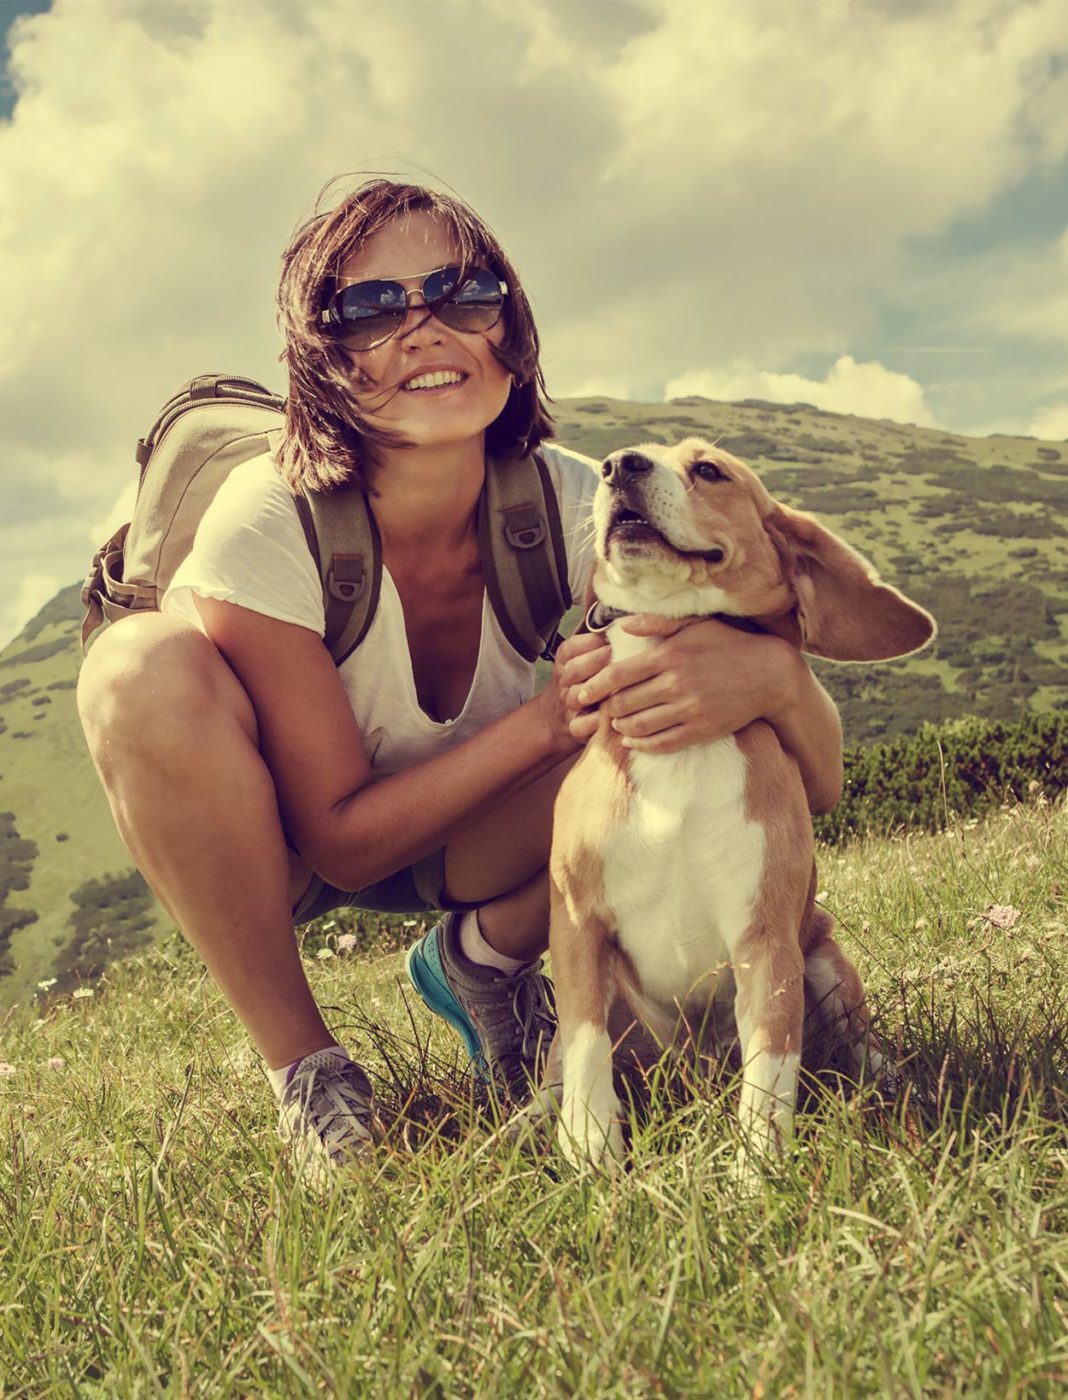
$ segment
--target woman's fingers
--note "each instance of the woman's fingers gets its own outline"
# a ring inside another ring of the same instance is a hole
[[[628,742],[648,738],[663,731],[678,727],[686,721],[680,706],[675,704],[657,704],[641,708],[636,712],[612,721],[612,728]]]
[[[558,650],[554,667],[559,683],[567,686],[583,684],[602,670],[611,661],[611,650],[605,643],[602,637],[589,634],[583,634],[567,639]]]

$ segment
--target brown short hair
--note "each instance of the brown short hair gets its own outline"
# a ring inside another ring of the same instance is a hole
[[[279,456],[281,471],[293,489],[328,490],[344,484],[367,481],[364,469],[379,446],[404,446],[406,439],[372,426],[362,415],[352,395],[352,366],[343,350],[324,334],[319,317],[332,293],[338,270],[369,236],[400,215],[427,211],[440,218],[456,241],[462,263],[484,264],[509,286],[501,345],[491,347],[495,358],[512,373],[514,382],[504,409],[487,430],[486,453],[500,459],[525,456],[553,432],[539,356],[539,340],[530,307],[515,269],[487,225],[459,197],[424,186],[377,177],[366,181],[331,208],[324,208],[337,181],[331,181],[320,194],[313,215],[298,228],[284,253],[278,293],[279,323],[286,341],[282,357],[288,371],[287,426]]]

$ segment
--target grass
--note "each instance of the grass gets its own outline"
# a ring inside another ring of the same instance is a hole
[[[271,1094],[242,1033],[180,938],[115,967],[90,997],[34,998],[3,1021],[0,1087],[0,1393],[7,1396],[399,1395],[663,1396],[1059,1395],[1068,1383],[1068,927],[1068,812],[1040,800],[938,835],[865,842],[821,854],[821,894],[866,979],[880,1034],[896,1048],[907,1087],[894,1107],[815,1085],[793,1154],[752,1199],[731,1184],[736,1083],[680,1085],[663,1076],[634,1122],[632,1170],[612,1178],[568,1172],[552,1148],[512,1144],[472,1096],[452,1035],[403,994],[399,946],[419,929],[336,916],[311,929],[303,949],[336,1033],[355,1043],[401,1122],[388,1145],[319,1200],[302,1192],[274,1135]],[[365,951],[339,955],[337,938],[354,931]]]

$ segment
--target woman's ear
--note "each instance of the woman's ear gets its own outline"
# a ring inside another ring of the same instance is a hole
[[[936,633],[936,623],[929,613],[883,582],[870,564],[813,517],[777,504],[764,521],[765,529],[781,554],[787,580],[794,592],[800,648],[806,652],[837,661],[877,661],[907,655],[926,645]]]

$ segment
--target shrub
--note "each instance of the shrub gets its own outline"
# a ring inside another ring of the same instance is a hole
[[[139,950],[150,942],[154,919],[151,891],[138,871],[132,869],[87,881],[70,895],[76,908],[67,921],[73,935],[57,958],[53,969],[59,991],[65,991],[98,976],[110,962]]]
[[[1052,799],[1068,788],[1068,716],[1059,713],[1030,715],[1014,725],[968,717],[938,725],[924,724],[916,735],[846,751],[844,794],[835,811],[816,820],[817,833],[827,842],[839,842],[861,833],[887,833],[896,829],[938,831],[956,817],[978,815],[1010,799],[1021,800],[1038,793]]]

